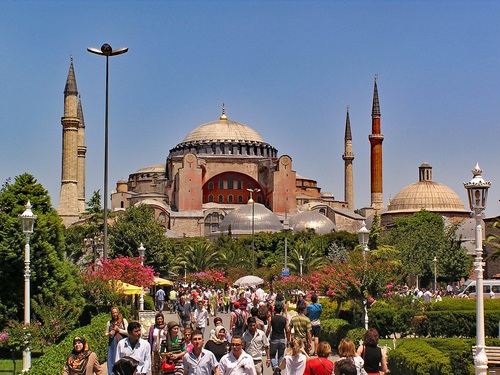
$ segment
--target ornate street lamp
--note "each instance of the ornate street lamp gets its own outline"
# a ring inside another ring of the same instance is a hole
[[[88,52],[103,56],[106,56],[105,101],[105,133],[104,178],[104,209],[103,244],[103,259],[106,260],[108,255],[108,225],[107,221],[108,213],[108,156],[109,134],[108,117],[109,106],[108,102],[109,84],[109,57],[126,53],[129,48],[121,48],[114,50],[112,48],[109,44],[103,44],[100,50],[96,48],[87,48]]]
[[[255,203],[253,199],[253,193],[257,193],[261,191],[260,190],[259,188],[252,189],[246,188],[248,189],[246,190],[250,192],[250,198],[248,202],[248,204],[252,204],[252,225],[251,229],[252,233],[252,275],[254,274],[255,262],[255,243],[254,239],[255,223]]]
[[[482,255],[483,250],[482,245],[483,236],[482,233],[482,213],[486,206],[488,190],[491,186],[491,182],[485,182],[481,175],[482,171],[477,163],[474,170],[472,170],[473,176],[472,180],[464,184],[468,194],[469,205],[476,222],[475,234],[476,252],[476,256],[474,264],[476,273],[476,352],[474,360],[476,375],[487,375],[488,361],[485,349],[484,307],[483,292],[483,270],[484,265]]]
[[[362,246],[364,265],[364,272],[366,272],[366,267],[367,255],[369,250],[368,245],[370,231],[366,227],[365,221],[362,221],[362,227],[358,231],[358,241]],[[363,298],[363,304],[364,324],[365,330],[367,330],[369,321],[367,308],[368,302],[366,298]]]
[[[25,285],[24,302],[24,318],[25,330],[30,324],[30,252],[30,237],[34,229],[34,223],[37,218],[38,217],[32,213],[30,201],[28,200],[25,211],[20,216],[23,232],[26,236],[25,253],[24,252],[25,257],[24,264],[25,262],[24,281]],[[31,367],[31,362],[30,339],[25,335],[25,347],[23,353],[23,373],[27,372]]]
[[[145,251],[146,250],[141,241],[140,245],[139,249],[138,247],[139,256],[141,259],[141,264],[143,267],[144,263]],[[142,311],[144,310],[144,287],[141,286],[141,292],[139,302],[139,310]]]

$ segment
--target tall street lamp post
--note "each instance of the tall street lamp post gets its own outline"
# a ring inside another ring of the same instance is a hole
[[[141,259],[141,264],[143,267],[144,263],[145,251],[146,250],[141,241],[140,245],[139,249],[138,247],[139,256]],[[142,311],[144,310],[144,287],[141,286],[141,292],[139,300],[139,310]]]
[[[24,298],[24,319],[25,329],[27,329],[30,324],[30,237],[33,232],[34,227],[34,223],[37,218],[38,217],[32,213],[30,201],[28,200],[25,211],[20,216],[23,232],[26,237],[24,260],[25,265],[24,276],[25,289]],[[24,343],[25,347],[23,353],[23,368],[22,372],[24,373],[28,372],[31,367],[31,362],[30,339],[26,334]]]
[[[434,264],[434,292],[436,295],[437,291],[437,257],[435,256],[433,260]]]
[[[300,276],[302,279],[303,271],[303,267],[304,259],[301,254],[299,258],[300,272]]]
[[[87,48],[88,52],[103,56],[106,56],[105,100],[105,139],[104,172],[104,191],[103,195],[104,205],[103,250],[103,259],[106,260],[108,255],[108,225],[107,221],[108,213],[108,158],[109,136],[109,125],[108,121],[109,105],[108,101],[109,95],[109,57],[126,53],[129,48],[121,48],[114,50],[112,48],[109,44],[103,44],[100,50],[96,48]]]
[[[368,245],[370,231],[366,227],[365,221],[362,221],[362,227],[358,231],[358,238],[359,242],[362,246],[364,266],[364,273],[366,273],[367,255],[369,250]],[[366,331],[368,329],[368,325],[369,321],[367,308],[368,302],[366,296],[364,296],[363,301],[364,326]],[[364,280],[366,275],[363,275]],[[365,279],[363,283],[364,284]]]
[[[252,233],[252,275],[254,274],[255,264],[255,243],[254,239],[255,223],[255,202],[253,199],[253,193],[257,193],[261,191],[260,190],[259,188],[252,189],[246,188],[248,189],[246,190],[250,192],[250,198],[248,202],[248,204],[252,204],[252,225],[251,229]]]
[[[483,269],[484,265],[482,255],[483,250],[482,245],[482,213],[486,206],[487,196],[488,190],[491,186],[491,182],[485,182],[481,175],[482,171],[477,163],[474,170],[472,170],[473,176],[472,180],[464,184],[468,194],[469,206],[473,213],[476,223],[475,234],[476,252],[476,256],[474,264],[476,273],[476,354],[474,360],[476,375],[487,375],[488,361],[485,349],[484,307],[483,292]]]

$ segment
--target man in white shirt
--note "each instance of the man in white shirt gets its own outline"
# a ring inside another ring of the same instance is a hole
[[[115,362],[124,357],[131,357],[137,360],[139,363],[137,367],[137,375],[145,375],[149,373],[151,369],[151,348],[149,342],[141,338],[141,324],[138,322],[129,322],[127,329],[128,337],[118,342],[116,352]]]
[[[243,350],[243,339],[239,336],[233,336],[231,342],[231,351],[227,354],[222,357],[219,364],[219,370],[221,375],[257,375],[253,360],[251,356]]]
[[[220,375],[218,367],[218,363],[213,353],[203,348],[204,341],[202,331],[196,330],[192,333],[191,342],[193,345],[193,350],[184,354],[183,361],[184,375],[213,375]]]
[[[202,300],[197,302],[197,307],[193,313],[192,311],[192,323],[194,323],[196,329],[201,331],[204,335],[205,328],[209,325],[209,314],[205,307],[204,306],[204,301]]]

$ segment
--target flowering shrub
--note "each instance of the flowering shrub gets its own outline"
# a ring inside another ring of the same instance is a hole
[[[188,275],[188,280],[189,282],[207,286],[210,285],[214,286],[216,288],[224,288],[228,281],[228,280],[223,271],[215,270],[208,270]]]
[[[107,311],[109,307],[119,304],[122,297],[122,292],[116,284],[109,281],[117,280],[138,286],[148,287],[154,283],[154,271],[151,267],[141,265],[141,258],[131,257],[120,257],[103,261],[99,267],[94,264],[89,266],[86,271],[82,274],[84,289],[84,295],[89,304],[96,306],[98,311]]]

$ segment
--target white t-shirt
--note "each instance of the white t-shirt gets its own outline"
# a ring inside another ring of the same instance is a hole
[[[286,374],[289,375],[301,375],[304,373],[306,365],[307,360],[306,356],[302,353],[300,353],[296,356],[291,355],[287,355],[282,359],[287,362],[286,363],[286,368],[285,366]]]

